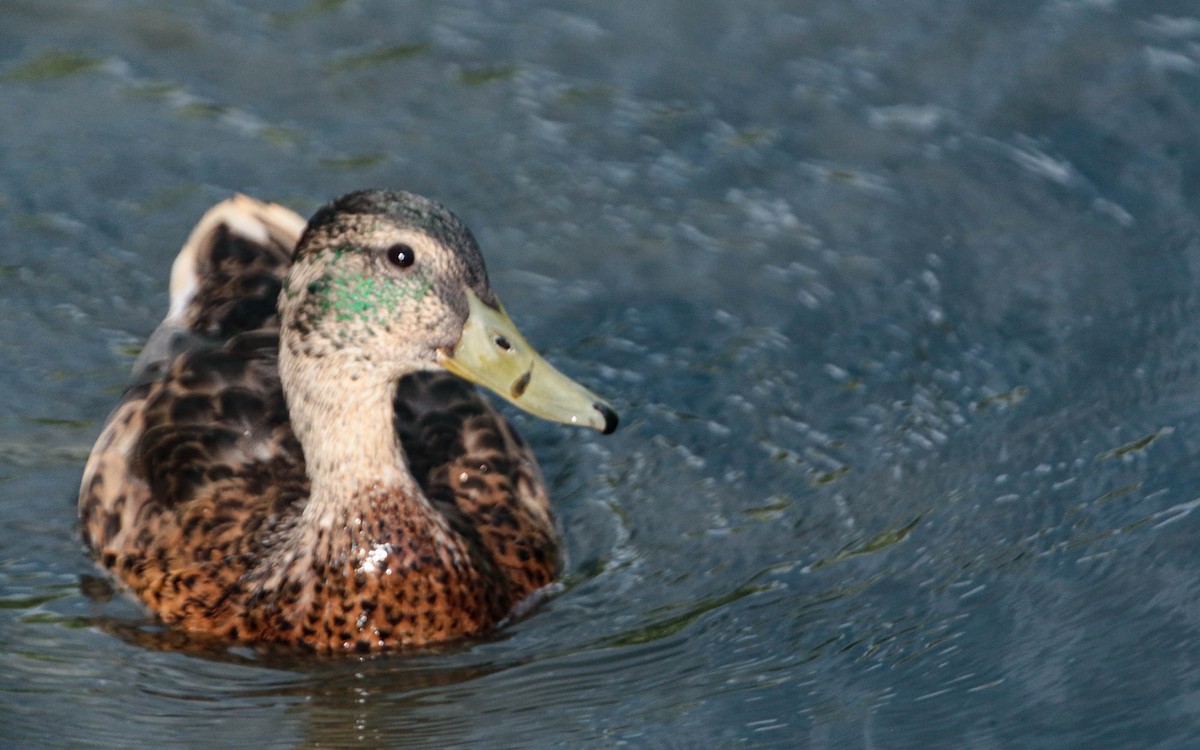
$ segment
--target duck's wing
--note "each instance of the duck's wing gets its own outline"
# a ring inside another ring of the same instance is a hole
[[[305,222],[297,215],[279,207],[238,196],[212,208],[195,228],[172,268],[170,309],[134,366],[137,380],[107,422],[85,466],[79,505],[84,537],[102,562],[168,621],[183,621],[217,605],[265,536],[260,532],[308,495],[302,451],[291,430],[277,371],[278,336],[275,306],[283,275]]]
[[[302,217],[286,208],[237,195],[212,207],[195,226],[171,268],[169,313],[151,335],[134,365],[135,378],[151,377],[164,369],[180,353],[206,343],[222,342],[235,335],[263,328],[277,328],[276,306],[282,280],[306,223]]]
[[[519,599],[553,582],[561,567],[558,529],[538,465],[529,447],[512,426],[471,384],[447,372],[420,372],[401,379],[395,402],[397,429],[411,469],[426,495],[464,538],[502,571]]]

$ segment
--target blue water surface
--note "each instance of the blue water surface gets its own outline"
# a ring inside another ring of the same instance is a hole
[[[11,0],[0,6],[0,643],[0,745],[11,747],[934,748],[1188,747],[1200,742],[1200,371],[1200,10],[1193,0],[912,0],[513,2]],[[320,662],[243,648],[196,654],[106,584],[79,543],[74,504],[84,459],[145,338],[165,311],[168,267],[189,229],[209,205],[239,191],[309,212],[339,193],[371,185],[415,190],[449,203],[477,232],[505,307],[554,363],[613,399],[625,421],[611,437],[512,416],[538,453],[565,526],[570,558],[563,592],[497,634],[435,653]]]

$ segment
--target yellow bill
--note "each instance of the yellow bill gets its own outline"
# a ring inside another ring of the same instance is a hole
[[[440,364],[454,374],[490,389],[520,408],[538,417],[568,424],[587,426],[608,434],[616,429],[619,417],[609,404],[586,388],[561,373],[543,358],[523,337],[502,307],[490,308],[468,289],[469,315],[460,340],[451,350],[443,348],[437,353]]]

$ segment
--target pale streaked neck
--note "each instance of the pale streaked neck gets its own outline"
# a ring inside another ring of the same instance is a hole
[[[395,429],[393,403],[398,380],[367,364],[346,362],[339,353],[318,357],[295,355],[285,343],[280,348],[280,372],[294,430],[303,448],[311,489],[303,520],[323,527],[338,524],[373,509],[351,507],[355,501],[386,496],[400,502],[414,504],[413,510],[427,510],[428,504],[409,469]]]

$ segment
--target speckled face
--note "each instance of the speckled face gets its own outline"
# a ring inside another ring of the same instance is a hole
[[[617,413],[601,398],[556,370],[523,338],[490,289],[480,252],[470,232],[446,209],[428,199],[405,193],[366,191],[339,198],[314,216],[299,244],[280,295],[281,340],[280,373],[294,401],[305,380],[318,381],[319,377],[293,378],[299,368],[336,366],[345,377],[383,383],[413,371],[443,369],[490,389],[517,406],[544,418],[611,432],[617,426]]]
[[[433,367],[435,350],[456,343],[468,313],[466,288],[487,288],[486,275],[474,240],[458,220],[435,203],[404,194],[382,193],[369,196],[374,199],[350,207],[364,209],[363,213],[339,208],[337,203],[317,213],[300,244],[294,263],[284,283],[279,308],[290,345],[302,346],[307,354],[326,355],[338,352],[383,366],[390,362],[407,367]]]

